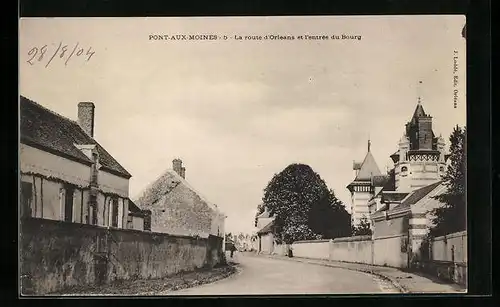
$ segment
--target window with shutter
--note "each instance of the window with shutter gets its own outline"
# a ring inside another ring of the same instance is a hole
[[[32,201],[33,197],[32,196],[33,192],[32,183],[26,182],[21,182],[21,193],[20,197],[21,211],[21,216],[24,217],[28,217],[32,216]]]
[[[112,200],[112,222],[111,226],[114,227],[118,227],[118,206],[119,208],[118,199],[116,198]]]
[[[89,214],[88,221],[89,219],[89,224],[94,225],[98,224],[97,223],[97,198],[95,195],[91,195],[89,201]]]
[[[64,221],[68,222],[72,222],[73,220],[73,204],[74,192],[74,188],[70,186],[66,186],[65,188],[64,199]]]

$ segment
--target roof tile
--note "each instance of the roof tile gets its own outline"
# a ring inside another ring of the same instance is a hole
[[[407,207],[412,205],[416,203],[427,195],[431,192],[438,186],[443,182],[439,181],[438,182],[428,185],[416,190],[411,193],[404,199],[403,199],[402,203],[393,209],[397,209],[403,207]]]
[[[74,144],[83,145],[95,144],[99,155],[99,162],[105,169],[123,177],[130,178],[131,176],[108,152],[91,137],[83,131],[77,122],[62,116],[22,96],[20,98],[20,130],[21,142],[30,145],[41,147],[43,149],[72,158],[83,163],[91,164],[92,162],[84,153],[74,146]]]

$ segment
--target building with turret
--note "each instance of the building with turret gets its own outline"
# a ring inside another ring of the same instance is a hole
[[[397,192],[410,192],[414,190],[428,185],[440,180],[444,174],[446,169],[445,141],[441,136],[435,137],[432,127],[432,117],[425,112],[419,100],[412,118],[406,125],[406,129],[398,144],[398,151],[390,156],[394,163],[395,177],[395,187]]]
[[[385,174],[381,173],[370,151],[370,141],[368,145],[368,151],[362,163],[353,162],[354,179],[347,187],[351,193],[351,212],[353,225],[359,224],[360,220],[366,216],[370,222],[374,243],[374,263],[399,267],[407,267],[420,257],[422,243],[433,224],[433,210],[444,205],[435,197],[446,192],[447,188],[441,181],[446,172],[448,156],[445,152],[445,141],[441,136],[436,137],[432,128],[432,116],[425,112],[419,98],[417,105],[410,120],[404,127],[402,136],[397,144],[398,150],[390,156],[395,166]]]
[[[363,218],[369,219],[370,212],[368,204],[373,197],[378,194],[388,180],[388,176],[382,174],[370,150],[371,144],[369,139],[367,152],[363,162],[359,162],[353,161],[354,179],[347,187],[351,194],[351,224],[354,226],[359,224]]]
[[[432,128],[432,116],[426,113],[419,98],[417,105],[410,120],[405,126],[403,134],[398,143],[398,150],[390,156],[395,166],[386,174],[382,174],[370,150],[370,141],[368,141],[368,150],[363,162],[353,162],[354,179],[347,187],[351,193],[351,209],[352,225],[357,225],[364,218],[370,219],[370,215],[380,210],[389,208],[388,203],[400,201],[414,191],[440,181],[446,170],[446,162],[448,157],[445,153],[445,142],[442,136],[436,137]]]

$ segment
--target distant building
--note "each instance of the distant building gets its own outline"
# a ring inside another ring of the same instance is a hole
[[[274,218],[270,216],[269,211],[265,208],[264,212],[260,214],[257,218],[257,228],[259,229],[257,232],[258,239],[257,242],[257,249],[258,253],[271,254],[274,252],[275,240],[273,232],[274,224]]]
[[[118,228],[131,228],[142,230],[143,221],[130,222],[134,215],[137,219],[143,219],[147,214],[137,207],[132,208],[129,196],[129,185],[130,173],[94,139],[94,125],[95,105],[90,102],[82,102],[78,104],[78,121],[71,120],[52,111],[31,100],[20,96],[20,107],[20,196],[21,212],[22,216]]]
[[[185,180],[186,170],[180,159],[174,159],[172,163],[172,169],[168,169],[142,192],[136,202],[141,207],[151,211],[151,229],[153,232],[168,233],[174,235],[181,235],[207,237],[210,235],[225,238],[225,232],[224,228],[226,216],[221,212],[217,206],[205,198]]]
[[[255,233],[254,232],[251,236],[250,240],[251,242],[251,246],[250,250],[253,251],[258,251],[258,246],[259,238],[257,234]]]

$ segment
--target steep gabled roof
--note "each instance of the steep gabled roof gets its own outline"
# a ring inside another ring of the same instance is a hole
[[[274,220],[273,220],[260,230],[256,233],[259,234],[263,234],[272,232],[272,231],[274,224]]]
[[[129,211],[132,212],[137,213],[143,211],[131,200],[129,200]]]
[[[402,200],[402,203],[395,207],[394,210],[404,207],[409,207],[419,201],[431,192],[443,182],[439,181],[438,182],[425,186],[416,190],[412,192],[406,197]]]
[[[141,206],[150,205],[156,202],[169,193],[179,185],[183,185],[193,192],[204,202],[212,209],[217,212],[222,213],[215,204],[211,202],[199,192],[195,189],[183,178],[172,169],[167,169],[164,173],[146,188],[140,195],[137,199],[136,203]]]
[[[108,152],[91,137],[84,132],[77,122],[62,116],[22,96],[20,98],[20,137],[21,143],[41,149],[66,158],[90,165],[92,162],[82,151],[76,148],[74,144],[83,145],[96,145],[99,156],[99,162],[103,169],[121,177],[130,178],[131,176]]]
[[[372,176],[376,176],[381,175],[381,173],[379,168],[373,156],[369,150],[366,155],[359,171],[355,179],[355,181],[371,181]]]
[[[413,120],[414,120],[419,117],[427,116],[427,115],[424,110],[422,105],[420,104],[422,103],[418,103],[413,114],[412,119]]]
[[[410,193],[405,192],[389,191],[383,191],[382,193],[382,197],[381,201],[384,202],[396,202],[403,201]]]

